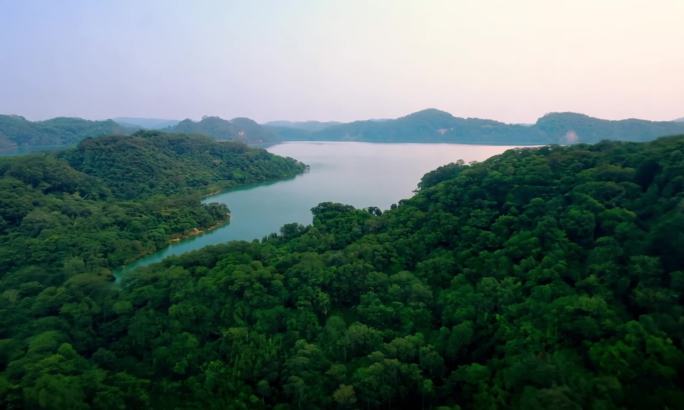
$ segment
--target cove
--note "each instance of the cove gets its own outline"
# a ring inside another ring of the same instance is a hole
[[[140,259],[118,270],[115,275],[119,278],[134,269],[159,262],[166,257],[233,240],[255,240],[279,231],[280,227],[288,223],[310,224],[312,220],[311,208],[322,202],[328,201],[349,204],[359,208],[374,206],[385,210],[402,199],[410,197],[424,174],[438,167],[461,159],[466,162],[481,161],[515,147],[478,145],[396,143],[328,142],[308,142],[298,141],[269,146],[268,151],[275,154],[294,158],[310,166],[307,172],[292,179],[266,184],[244,187],[214,195],[205,199],[205,203],[216,202],[227,204],[231,212],[231,219],[229,224],[199,236],[192,237],[171,245],[160,251]]]

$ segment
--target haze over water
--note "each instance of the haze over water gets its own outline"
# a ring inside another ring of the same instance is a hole
[[[426,173],[438,167],[461,159],[467,162],[481,161],[514,147],[506,146],[464,145],[454,144],[385,144],[350,142],[290,142],[269,147],[269,151],[278,155],[291,157],[310,165],[310,170],[294,179],[227,192],[208,198],[206,202],[224,202],[232,212],[230,224],[203,235],[183,241],[125,267],[122,273],[134,268],[158,262],[168,256],[180,254],[206,246],[234,240],[248,240],[259,239],[279,230],[284,224],[291,223],[310,224],[312,220],[311,208],[322,202],[328,201],[349,204],[359,208],[375,206],[385,210],[398,201],[412,196],[421,177]]]

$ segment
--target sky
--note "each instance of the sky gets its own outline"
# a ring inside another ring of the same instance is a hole
[[[126,116],[179,119],[216,115],[226,118],[245,116],[261,122],[275,120],[349,120],[398,117],[430,106],[459,116],[489,118],[507,122],[530,123],[548,112],[575,111],[606,119],[641,118],[664,121],[684,116],[684,0],[414,0],[207,1],[140,0],[0,0],[0,113],[22,115],[34,121],[62,115],[98,119]]]

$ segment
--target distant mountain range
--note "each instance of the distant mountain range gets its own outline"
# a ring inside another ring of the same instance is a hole
[[[299,121],[301,122],[293,121],[272,121],[262,124],[265,126],[276,128],[302,129],[310,131],[319,131],[328,128],[332,126],[343,124],[344,123],[333,121],[329,121],[325,122],[319,121]]]
[[[203,117],[201,121],[196,122],[189,119],[184,120],[167,130],[171,132],[206,135],[213,137],[218,140],[231,140],[243,142],[249,145],[253,145],[262,146],[274,144],[281,140],[271,128],[264,127],[252,120],[247,118],[235,118],[229,121],[218,117]]]
[[[294,129],[290,127],[285,133],[278,127],[271,127],[281,138],[288,140],[320,140],[386,142],[434,142],[513,145],[566,144],[582,142],[593,143],[603,140],[647,141],[661,136],[684,133],[684,124],[672,121],[660,122],[632,119],[616,121],[604,120],[574,113],[551,113],[540,118],[536,123],[529,125],[510,124],[484,119],[455,117],[449,113],[434,109],[428,109],[395,119],[358,121],[330,126],[322,129],[314,130],[307,128]]]
[[[326,122],[314,121],[304,121],[300,122],[288,121],[271,121],[262,125],[273,131],[280,139],[287,140],[295,140],[303,134],[306,135],[326,129],[335,126],[343,124],[344,123],[331,121]]]
[[[11,115],[0,115],[0,151],[9,151],[26,147],[47,146],[68,146],[73,145],[88,137],[95,137],[105,135],[121,135],[131,133],[131,129],[123,126],[112,120],[98,121],[92,121],[79,118],[73,118],[59,117],[44,121],[30,121],[21,116]]]
[[[268,146],[282,141],[303,140],[434,143],[490,144],[495,145],[528,145],[594,143],[604,140],[646,141],[667,135],[684,134],[684,119],[673,121],[651,121],[632,119],[615,121],[599,119],[576,113],[552,113],[544,115],[533,124],[511,124],[485,119],[456,117],[449,113],[435,109],[427,109],[394,119],[356,121],[347,123],[310,121],[300,122],[278,121],[261,124],[247,118],[235,118],[231,120],[208,116],[199,121],[185,120],[181,121],[147,118],[120,118],[103,121],[90,121],[78,118],[57,118],[45,121],[31,122],[20,116],[0,115],[0,152],[49,146],[56,147],[73,145],[88,137],[129,134],[141,128],[160,129],[166,132],[206,135],[218,140],[240,141],[252,146]]]
[[[177,124],[181,121],[177,120],[161,119],[153,118],[130,117],[117,117],[112,120],[123,126],[134,128],[138,128],[155,130],[159,130],[175,126]]]

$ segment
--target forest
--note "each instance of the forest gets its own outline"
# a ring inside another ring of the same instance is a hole
[[[29,254],[35,258],[45,254],[46,262],[22,260],[23,248],[49,239],[48,223],[79,239],[91,234],[73,229],[78,218],[109,226],[113,236],[147,231],[128,204],[129,189],[88,173],[97,157],[84,148],[59,157],[36,157],[2,163],[2,232],[13,255],[2,255],[2,264],[17,263],[0,277],[0,405],[5,408],[79,408],[354,409],[625,409],[684,409],[684,314],[682,294],[684,284],[684,135],[643,143],[611,142],[510,150],[479,164],[451,164],[425,175],[415,196],[384,212],[376,208],[358,209],[338,203],[323,203],[313,208],[313,225],[288,225],[264,240],[212,246],[128,274],[118,285],[102,278],[97,261],[80,259],[68,250],[47,249]],[[27,175],[26,160],[43,163],[54,171]],[[103,212],[110,197],[120,210]],[[167,190],[162,182],[151,189]]]
[[[42,291],[54,285],[60,285],[73,276],[87,273],[86,280],[110,281],[113,269],[168,245],[169,240],[182,236],[193,229],[205,229],[228,222],[229,212],[225,205],[200,202],[204,195],[214,191],[262,181],[293,177],[304,170],[303,164],[237,143],[217,143],[205,137],[193,137],[155,132],[139,132],[131,136],[115,136],[83,140],[76,148],[62,152],[0,159],[0,258],[2,290],[13,289],[17,286],[34,287],[34,291]]]
[[[343,123],[314,124],[303,123],[265,124],[271,129],[283,140],[331,140],[377,142],[430,143],[488,144],[495,145],[531,145],[595,143],[605,140],[615,140],[640,142],[649,141],[662,136],[683,134],[684,124],[674,121],[650,121],[637,119],[613,120],[605,120],[578,113],[567,112],[549,113],[539,118],[532,124],[511,124],[488,119],[459,117],[436,109],[426,109],[393,119],[365,120]]]
[[[35,147],[60,146],[64,147],[76,144],[84,138],[108,135],[123,135],[131,132],[130,128],[124,127],[111,120],[101,121],[91,121],[79,118],[58,117],[43,121],[30,121],[23,117],[14,115],[0,115],[0,152],[13,150],[18,148]]]
[[[241,117],[228,120],[213,116],[204,116],[201,120],[196,122],[189,119],[185,119],[169,129],[174,132],[189,133],[209,136],[219,140],[230,140],[242,142],[254,146],[263,146],[272,145],[282,140],[269,128],[263,126],[248,118]]]
[[[214,116],[204,116],[199,122],[188,119],[179,122],[141,118],[121,118],[116,120],[92,121],[79,118],[54,118],[49,120],[32,122],[20,116],[0,115],[0,154],[14,154],[29,151],[65,148],[73,146],[84,139],[113,135],[129,135],[142,128],[160,128],[165,132],[202,135],[221,141],[235,141],[258,147],[264,147],[292,140],[354,141],[377,142],[444,143],[507,145],[530,145],[594,143],[604,140],[615,140],[641,142],[653,140],[657,137],[684,133],[684,124],[680,121],[652,121],[633,119],[614,121],[601,119],[582,114],[569,112],[545,114],[533,124],[511,124],[488,119],[459,117],[436,109],[426,109],[393,119],[360,120],[346,123],[307,121],[301,122],[279,121],[260,124],[248,118],[240,117],[227,120]]]

